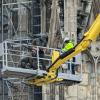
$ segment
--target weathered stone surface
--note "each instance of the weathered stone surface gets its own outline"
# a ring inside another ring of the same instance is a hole
[[[72,86],[68,87],[68,95],[71,96],[77,96],[77,86],[75,85],[76,86]]]
[[[99,87],[100,85],[100,74],[97,74],[97,80]]]
[[[81,98],[86,98],[87,94],[87,88],[84,86],[78,86],[78,96],[77,94],[78,98],[83,99]]]
[[[98,95],[100,95],[100,87],[98,87],[97,90]]]
[[[67,97],[69,98],[65,98],[65,100],[78,100],[78,98],[76,97]]]
[[[82,76],[82,83],[81,81],[80,85],[88,85],[89,80],[88,73],[83,73]]]

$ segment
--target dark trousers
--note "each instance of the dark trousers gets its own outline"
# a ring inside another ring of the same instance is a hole
[[[72,74],[75,74],[75,57],[72,58],[72,63],[68,61],[70,60],[67,61],[69,62],[68,65],[68,70],[70,70],[72,71]],[[72,69],[70,69],[70,68],[71,68]]]

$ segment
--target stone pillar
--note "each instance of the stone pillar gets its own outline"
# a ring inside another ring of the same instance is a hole
[[[44,3],[44,0],[42,0],[41,5],[41,33],[45,33],[46,31],[46,7]]]
[[[55,86],[55,100],[59,100],[59,86]]]
[[[42,99],[44,100],[48,100],[47,96],[48,97],[47,91],[47,87],[48,86],[44,85],[42,87],[42,96],[43,94]]]
[[[13,31],[15,31],[15,35],[18,37],[15,37],[19,39],[20,38],[21,39],[26,37],[27,35],[25,34],[28,34],[29,28],[28,23],[29,25],[29,19],[28,19],[30,11],[29,13],[29,10],[27,8],[29,7],[27,2],[25,5],[27,6],[25,8],[23,1],[21,5],[20,2],[21,4],[21,0],[17,0],[16,3],[19,2],[17,5],[18,7],[18,11],[14,13],[16,13],[15,17],[14,15],[15,20],[14,18],[13,22],[16,26],[15,30]],[[16,14],[18,18],[17,20],[16,18]],[[18,24],[18,25],[17,26],[17,24]]]
[[[77,0],[64,0],[64,27],[65,37],[66,35],[69,36],[71,39],[73,37],[74,40],[76,41],[77,34],[76,36],[77,28]],[[69,34],[66,34],[67,33]]]
[[[18,5],[19,8],[18,13],[18,19],[19,29],[19,33],[22,37],[25,36],[26,33],[28,33],[28,13],[26,8],[21,5]]]

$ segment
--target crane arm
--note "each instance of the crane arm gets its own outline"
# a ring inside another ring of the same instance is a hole
[[[36,79],[30,81],[30,83],[37,85],[47,84],[52,83],[56,81],[59,81],[58,77],[57,79],[57,72],[60,66],[67,61],[76,55],[85,50],[86,50],[92,41],[96,40],[96,39],[98,36],[100,32],[100,13],[90,28],[84,35],[82,39],[75,47],[64,53],[59,56],[54,62],[55,63],[51,63],[53,64],[49,67],[47,75],[44,76],[40,78],[36,78]],[[60,80],[61,82],[63,79]]]

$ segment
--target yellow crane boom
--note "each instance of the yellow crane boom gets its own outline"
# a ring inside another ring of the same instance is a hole
[[[57,76],[57,72],[60,66],[68,60],[70,59],[81,52],[87,49],[91,42],[95,40],[96,40],[96,39],[98,36],[100,32],[100,14],[99,14],[94,22],[90,28],[84,35],[82,39],[75,47],[64,53],[59,56],[52,64],[49,68],[48,71],[47,75],[45,75],[42,77],[38,78],[38,77],[34,79],[29,81],[29,83],[36,85],[39,85],[52,83],[57,81],[61,81],[64,79],[58,79]]]

